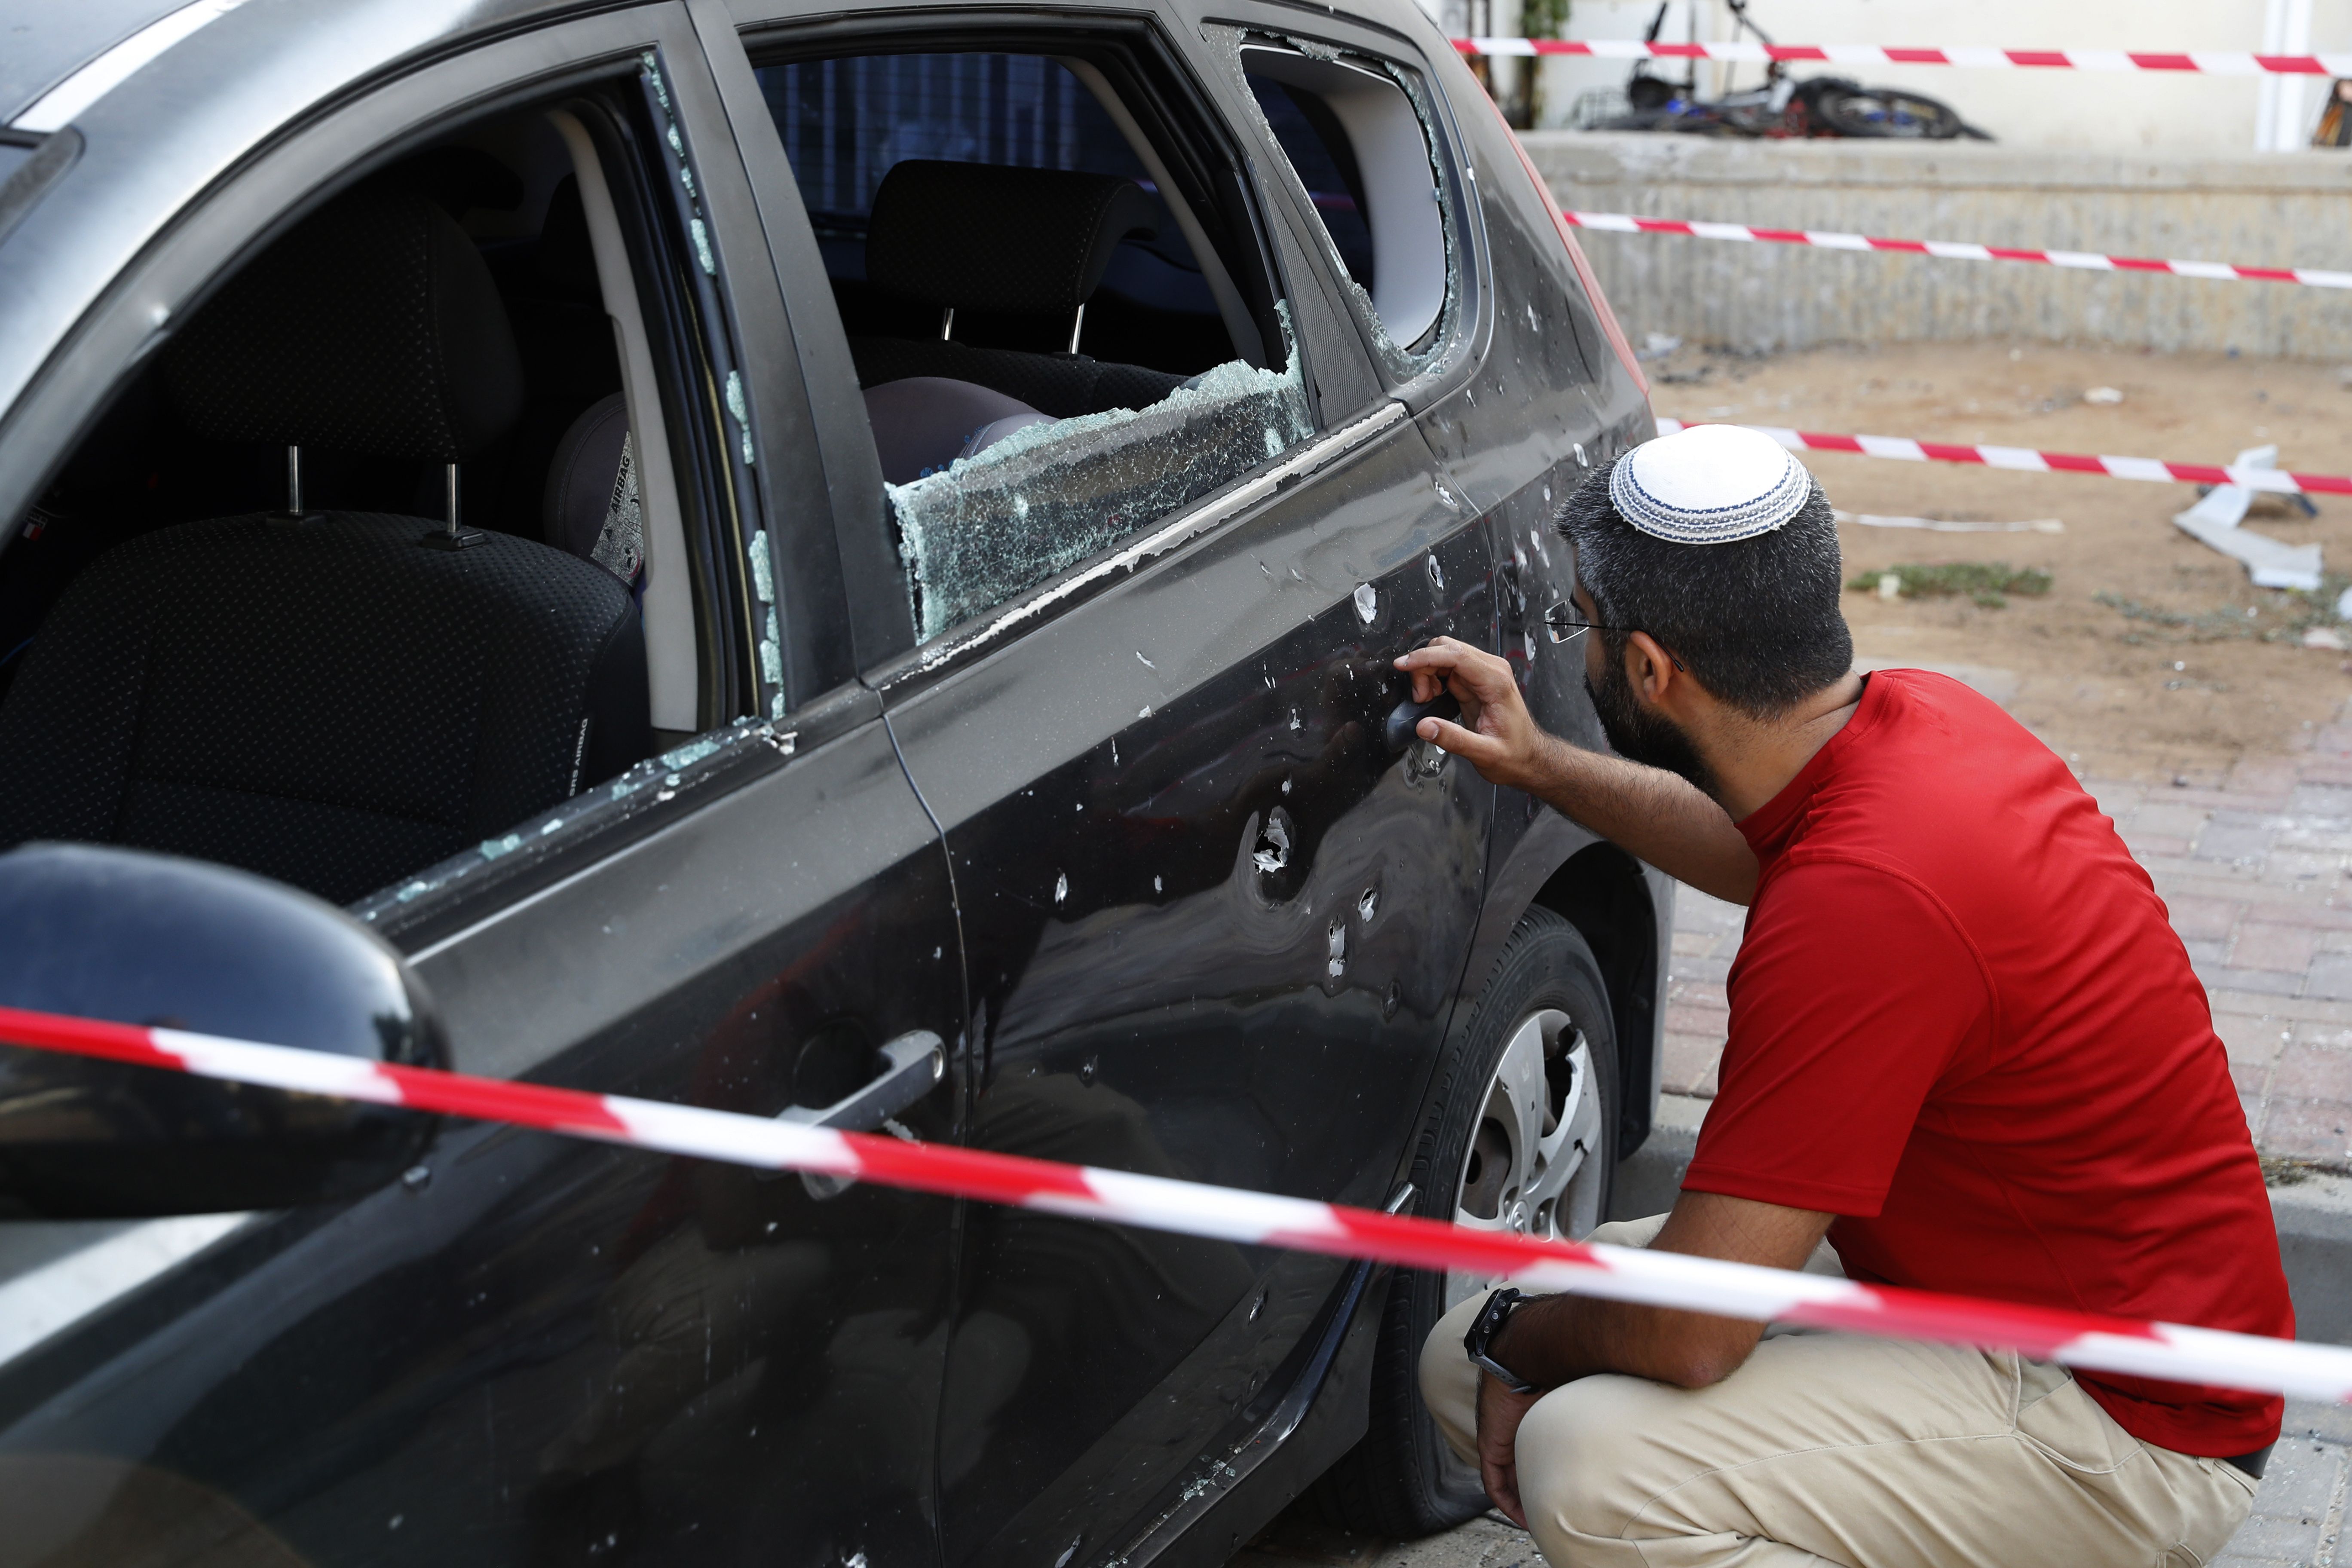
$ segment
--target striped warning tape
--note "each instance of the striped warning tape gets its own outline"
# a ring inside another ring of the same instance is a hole
[[[1781,427],[1751,426],[1791,450],[1833,451],[1906,460],[1963,463],[2016,471],[2103,474],[2120,479],[2171,483],[2225,484],[2272,493],[2352,494],[2352,477],[2219,465],[2178,463],[2141,458],[2072,454],[2009,447],[1926,442],[1906,437],[1819,433]],[[1690,423],[1659,416],[1655,426],[1662,436],[1687,428]]]
[[[1840,232],[1756,227],[1739,224],[1665,219],[1629,214],[1564,210],[1563,216],[1572,225],[1595,231],[1676,235],[1727,241],[1793,245],[1842,250],[1916,254],[1948,259],[2013,261],[2092,270],[2156,273],[2206,279],[2272,281],[2352,289],[2352,271],[2238,266],[2233,264],[2123,257],[2075,251],[2015,248],[1961,242],[1890,238]]]
[[[2148,71],[2244,76],[2279,74],[2352,78],[2352,53],[2279,55],[2238,51],[2132,51],[2104,49],[2017,49],[1985,47],[1901,47],[1869,45],[1768,45],[1750,40],[1654,44],[1633,39],[1565,40],[1475,36],[1451,40],[1464,56],[1496,58],[1557,56],[1622,59],[1706,59],[1734,63],[1804,62],[1854,66],[1935,65],[1969,68],[2071,69],[2106,72]]]
[[[504,1122],[672,1154],[855,1178],[906,1189],[1255,1245],[1282,1247],[1403,1266],[1469,1272],[1541,1290],[1565,1291],[1747,1319],[2000,1349],[2098,1371],[2352,1403],[2352,1349],[1893,1288],[1683,1255],[1535,1238],[1295,1198],[999,1153],[840,1131],[701,1108],[494,1079],[184,1032],[0,1007],[0,1039],[23,1046],[247,1083]]]

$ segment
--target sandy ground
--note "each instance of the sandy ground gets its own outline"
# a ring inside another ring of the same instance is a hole
[[[2079,475],[2038,475],[1809,452],[1804,457],[1841,511],[1974,521],[2061,520],[2063,533],[1944,533],[1843,526],[1848,576],[1905,563],[2003,562],[2052,574],[2049,593],[1985,608],[1964,597],[1884,601],[1874,593],[1849,592],[1845,604],[1862,664],[1958,667],[2088,774],[2210,782],[2239,759],[2284,751],[2299,731],[2331,720],[2352,690],[2347,653],[2304,647],[2300,630],[2315,621],[2352,637],[2327,611],[2352,563],[2352,498],[2317,498],[2321,516],[2309,521],[2274,499],[2260,498],[2243,525],[2292,543],[2321,542],[2331,581],[2318,597],[2252,588],[2243,567],[2173,528],[2168,518],[2197,500],[2195,489]],[[2352,474],[2352,372],[2326,363],[1991,344],[1819,351],[1759,359],[1687,349],[1650,363],[1654,404],[1662,416],[2197,462],[2229,462],[2241,448],[2277,442],[2283,468]],[[2123,393],[2120,404],[2085,403],[2083,393],[2103,386]]]

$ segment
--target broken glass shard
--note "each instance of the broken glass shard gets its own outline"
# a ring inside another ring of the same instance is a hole
[[[1370,584],[1360,584],[1353,592],[1353,602],[1360,619],[1366,626],[1371,625],[1378,614],[1378,593]]]
[[[1290,712],[1288,723],[1288,729],[1294,732],[1303,730],[1303,722],[1299,710],[1294,708]]]
[[[1427,557],[1426,569],[1433,587],[1442,592],[1444,588],[1444,578],[1441,565],[1435,554]]]
[[[1368,888],[1360,898],[1357,908],[1360,918],[1368,924],[1373,920],[1377,910],[1378,900],[1378,891],[1376,888]]]
[[[1068,892],[1068,879],[1066,873],[1062,873],[1057,876],[1057,880],[1054,894],[1054,901],[1058,906],[1066,901]]]
[[[1143,526],[1223,486],[1312,434],[1297,353],[1289,352],[1283,370],[1258,369],[1236,359],[1206,371],[1141,410],[1120,408],[1032,425],[907,486],[887,486],[926,640],[1097,554]]]
[[[1333,979],[1344,975],[1346,951],[1346,924],[1343,920],[1330,922],[1328,931],[1328,973]]]

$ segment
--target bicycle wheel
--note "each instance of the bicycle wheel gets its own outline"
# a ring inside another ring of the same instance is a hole
[[[1954,140],[1965,132],[1962,119],[1951,107],[1933,98],[1904,90],[1862,87],[1843,82],[1832,82],[1810,97],[1813,122],[1837,135],[1853,138]]]

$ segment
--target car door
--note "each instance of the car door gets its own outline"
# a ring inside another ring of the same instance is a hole
[[[1207,493],[1162,507],[1132,500],[1170,447],[1129,438],[1161,413],[1099,414],[1101,460],[1034,461],[1003,495],[1007,517],[1055,514],[1077,531],[1133,506],[1076,565],[966,591],[943,616],[923,574],[944,530],[994,528],[981,477],[950,507],[929,482],[884,488],[835,491],[845,551],[904,549],[918,567],[867,579],[900,628],[900,650],[866,663],[911,776],[946,835],[962,913],[972,1007],[971,1142],[990,1149],[1379,1205],[1388,1201],[1477,911],[1492,791],[1440,752],[1388,743],[1386,721],[1406,692],[1388,661],[1432,634],[1492,640],[1486,546],[1403,410],[1384,395],[1330,271],[1280,194],[1250,177],[1260,146],[1168,16],[1152,26],[938,19],[926,26],[1004,67],[975,71],[971,123],[938,124],[955,71],[929,74],[921,145],[962,147],[971,162],[1066,112],[1023,99],[1020,83],[1060,80],[1031,60],[1097,62],[1094,83],[1191,116],[1150,173],[1164,191],[1193,171],[1192,236],[1223,198],[1250,219],[1244,243],[1220,247],[1242,296],[1279,298],[1268,345],[1289,331],[1308,428],[1247,427],[1265,448]],[[1292,1432],[1328,1360],[1311,1347],[1346,1327],[1341,1265],[996,1209],[969,1216],[940,1434],[942,1522],[949,1562],[1093,1562],[1181,1526]],[[799,195],[841,236],[892,148],[919,138],[866,117],[855,94],[890,73],[856,62],[909,47],[887,15],[794,31],[782,9],[736,4],[760,78],[737,84],[740,124],[764,104],[793,142],[777,152],[771,235],[804,259],[796,312],[824,316],[831,293],[861,309],[858,279],[798,232]],[[840,349],[810,379],[835,378],[845,444],[870,443]],[[1170,419],[1166,441],[1213,452],[1223,430]],[[1220,374],[1272,376],[1272,354]]]
[[[8,1300],[41,1301],[56,1331],[9,1339],[0,1371],[0,1557],[11,1562],[496,1563],[914,1562],[937,1552],[931,1454],[951,1300],[954,1205],[868,1187],[837,1188],[487,1125],[451,1121],[404,1181],[352,1203],[82,1231],[10,1219]],[[415,47],[440,58],[369,90],[354,84],[186,213],[121,292],[183,307],[301,194],[504,109],[489,147],[568,147],[582,190],[622,358],[652,573],[645,585],[656,723],[677,730],[653,760],[353,907],[406,952],[439,1003],[457,1069],[767,1113],[825,1105],[866,1079],[886,1042],[921,1047],[893,1124],[911,1137],[952,1139],[960,1124],[963,984],[947,857],[897,758],[875,693],[856,682],[826,489],[775,275],[702,50],[683,7],[666,4],[473,42],[387,30],[386,58],[347,60],[355,84]],[[28,223],[58,225],[112,200],[151,121],[118,96],[89,111],[85,166]],[[127,303],[85,332],[65,384],[108,385],[139,329]],[[239,58],[304,47],[245,13],[218,23]],[[682,666],[659,660],[670,635],[684,636]],[[689,616],[665,627],[667,594]]]

